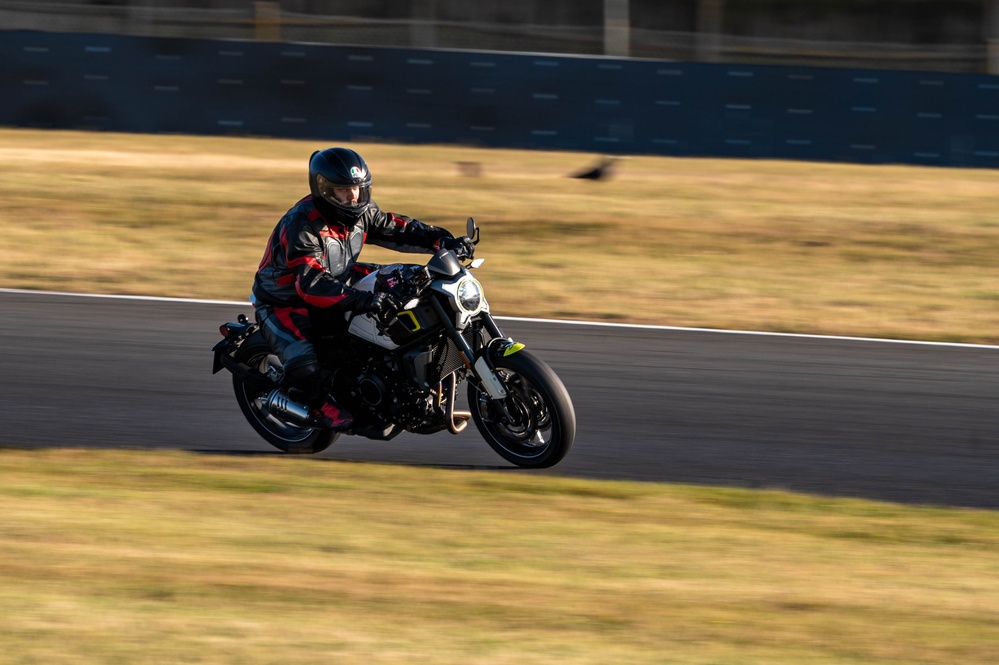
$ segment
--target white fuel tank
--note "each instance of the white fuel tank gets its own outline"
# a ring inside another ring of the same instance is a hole
[[[377,320],[368,314],[354,316],[348,327],[348,333],[352,335],[387,349],[394,349],[398,347],[387,334],[383,333],[379,330]],[[389,273],[394,269],[398,268],[400,264],[393,264],[381,267],[378,271],[370,273],[354,284],[353,288],[363,291],[374,292],[378,273]]]

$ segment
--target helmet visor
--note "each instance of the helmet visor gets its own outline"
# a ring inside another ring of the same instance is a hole
[[[332,205],[342,210],[353,212],[365,210],[370,202],[370,184],[339,184],[331,181],[320,174],[316,178],[317,187],[322,198]]]

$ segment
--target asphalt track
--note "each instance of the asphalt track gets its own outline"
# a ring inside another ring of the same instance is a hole
[[[578,423],[577,442],[567,458],[548,473],[564,476],[787,490],[923,504],[999,508],[999,352],[998,348],[558,323],[502,319],[503,330],[544,358],[560,374],[574,401]],[[228,374],[211,375],[211,347],[218,338],[218,326],[249,307],[223,303],[90,297],[36,293],[0,292],[1,446],[12,447],[166,448],[225,454],[277,454],[244,421],[233,398]],[[343,460],[399,463],[420,466],[513,470],[471,428],[461,435],[402,436],[385,443],[343,436],[329,451],[301,463]]]

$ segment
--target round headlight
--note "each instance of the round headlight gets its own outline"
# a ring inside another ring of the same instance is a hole
[[[482,305],[482,289],[480,284],[475,279],[469,278],[463,280],[459,283],[457,292],[458,298],[458,303],[462,310],[468,313],[474,313],[478,312]]]

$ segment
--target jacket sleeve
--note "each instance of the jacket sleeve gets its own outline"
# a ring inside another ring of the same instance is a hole
[[[351,309],[361,300],[364,294],[346,285],[340,275],[334,275],[329,271],[323,247],[323,241],[313,224],[304,217],[291,219],[286,230],[286,253],[288,266],[294,279],[295,290],[308,306],[320,308],[339,307]]]
[[[367,242],[398,251],[416,253],[433,253],[440,249],[442,240],[450,239],[454,236],[445,229],[427,224],[408,216],[382,211],[373,205],[374,213],[368,227]]]

